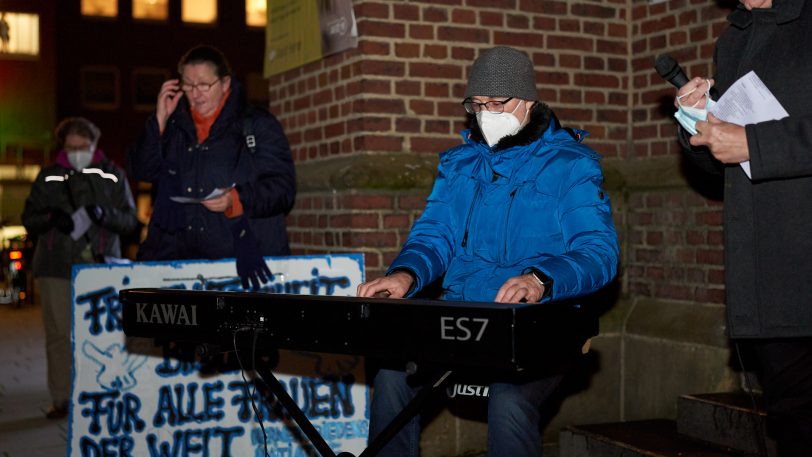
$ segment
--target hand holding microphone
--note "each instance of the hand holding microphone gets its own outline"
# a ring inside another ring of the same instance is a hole
[[[700,109],[705,108],[706,102],[706,93],[714,83],[713,79],[698,77],[689,80],[685,73],[676,60],[668,54],[660,54],[655,61],[655,69],[660,76],[678,89],[677,96],[674,101],[675,107],[679,108],[680,103],[684,106],[695,107]]]
[[[704,146],[708,148],[713,156],[722,163],[739,163],[749,160],[749,151],[744,127],[719,120],[707,111],[715,102],[709,98],[709,91],[714,82],[712,79],[696,78],[689,80],[676,61],[670,55],[664,54],[658,57],[655,63],[655,68],[660,76],[679,89],[674,102],[677,109],[675,117],[685,130],[692,135],[689,141],[692,146]]]
[[[659,75],[679,89],[674,104],[677,109],[674,116],[683,128],[693,136],[700,133],[697,127],[698,122],[705,122],[708,118],[708,111],[714,102],[709,98],[709,92],[713,82],[709,79],[697,78],[689,80],[680,66],[670,55],[664,54],[658,57],[655,63],[655,68]]]

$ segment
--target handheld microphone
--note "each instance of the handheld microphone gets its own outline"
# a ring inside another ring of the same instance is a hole
[[[655,61],[655,68],[658,74],[667,81],[679,89],[680,88],[689,82],[689,80],[683,70],[675,59],[668,54],[660,54]]]

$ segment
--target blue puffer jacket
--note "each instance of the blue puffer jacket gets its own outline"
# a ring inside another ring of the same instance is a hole
[[[557,301],[585,295],[596,291],[615,278],[618,261],[618,244],[608,196],[602,188],[603,179],[598,154],[580,143],[586,132],[571,132],[550,121],[551,112],[536,135],[523,144],[505,148],[501,141],[493,150],[465,129],[462,133],[466,143],[441,154],[439,172],[423,214],[413,227],[403,249],[388,270],[407,269],[417,278],[411,296],[443,275],[444,299],[462,301],[493,301],[499,288],[511,277],[523,274],[533,267],[545,273],[554,280],[552,298]]]
[[[272,114],[262,110],[253,110],[249,118],[256,141],[255,152],[249,152],[244,131],[246,107],[240,84],[232,77],[231,93],[210,130],[209,137],[199,145],[186,96],[182,98],[175,112],[170,117],[165,130],[161,135],[154,112],[148,119],[144,130],[128,158],[131,174],[135,179],[155,183],[160,179],[166,159],[176,163],[178,168],[178,187],[185,197],[203,198],[217,188],[226,188],[235,183],[245,213],[249,220],[262,255],[289,255],[289,249],[285,218],[293,206],[296,190],[295,171],[288,142],[280,124]],[[227,218],[221,213],[212,212],[199,204],[176,205],[182,213],[184,229],[174,233],[163,230],[151,221],[147,238],[141,246],[138,255],[141,260],[195,259],[215,259],[235,256],[231,227],[237,220]]]

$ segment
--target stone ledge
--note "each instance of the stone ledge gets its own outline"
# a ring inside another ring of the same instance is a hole
[[[602,164],[605,177],[605,183],[607,190],[627,189],[634,191],[641,191],[668,188],[688,187],[689,183],[683,171],[683,162],[681,156],[664,156],[640,159],[603,159]]]
[[[627,297],[617,298],[611,308],[600,317],[600,335],[631,335],[683,343],[704,345],[726,349],[729,341],[725,331],[726,327],[725,306],[716,304],[706,304],[690,302],[679,302],[649,298],[632,299]]]
[[[765,420],[766,414],[763,409],[763,403],[760,395],[749,396],[743,392],[724,392],[720,393],[681,395],[678,401],[677,429],[680,434],[699,440],[716,443],[746,453],[773,457],[777,456],[776,443],[765,434]],[[758,409],[753,409],[753,402],[759,403]]]
[[[643,298],[637,300],[626,321],[625,330],[626,335],[636,335],[668,340],[728,349],[728,339],[725,333],[726,326],[725,307],[721,305],[713,305],[688,302],[676,302]]]
[[[298,184],[300,192],[310,192],[358,189],[430,191],[436,172],[438,160],[438,154],[390,153],[392,154],[358,154],[305,162],[297,165]],[[625,191],[637,192],[651,190],[675,188],[686,188],[691,186],[681,156],[665,156],[652,158],[630,160],[620,159],[606,159],[602,161],[606,187],[610,192]]]
[[[311,192],[340,191],[358,189],[415,191],[429,192],[435,177],[438,160],[437,155],[400,154],[366,154],[346,156],[297,164],[297,179],[298,191],[302,193]]]

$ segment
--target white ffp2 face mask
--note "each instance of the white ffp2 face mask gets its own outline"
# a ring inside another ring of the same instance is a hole
[[[90,148],[85,150],[81,150],[69,151],[67,153],[69,163],[77,170],[82,170],[91,164],[93,156],[93,152]]]
[[[486,110],[481,111],[476,115],[478,123],[488,145],[492,147],[498,143],[503,138],[507,136],[516,134],[521,128],[521,124],[516,116],[513,113],[524,103],[519,103],[511,113],[493,113]]]

